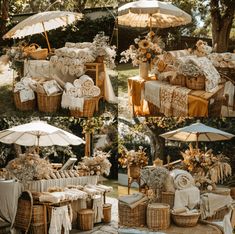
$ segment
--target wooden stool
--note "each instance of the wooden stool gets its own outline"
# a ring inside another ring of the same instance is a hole
[[[78,219],[79,229],[82,230],[86,231],[88,230],[92,230],[94,225],[94,221],[93,217],[94,213],[93,210],[89,209],[83,209],[78,212]]]
[[[111,221],[111,214],[112,204],[107,203],[103,205],[103,217],[104,215],[103,220],[103,222],[106,223],[110,223]]]
[[[170,207],[168,204],[160,203],[151,203],[153,204],[149,204],[147,208],[147,224],[148,228],[153,229],[159,230],[166,229],[170,226]]]

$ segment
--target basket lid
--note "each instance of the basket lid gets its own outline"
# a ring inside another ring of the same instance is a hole
[[[107,208],[112,207],[112,204],[108,203],[106,203],[102,205],[104,206],[102,207]]]
[[[148,204],[148,208],[156,208],[160,209],[169,208],[170,210],[170,205],[169,205],[165,203],[151,203],[153,204]]]

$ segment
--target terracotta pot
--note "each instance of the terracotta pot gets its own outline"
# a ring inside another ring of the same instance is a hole
[[[132,179],[136,179],[140,177],[140,166],[136,165],[130,165],[128,168],[128,173],[129,177],[134,178]]]
[[[143,62],[139,64],[139,74],[140,78],[145,79],[147,79],[148,78],[149,64],[148,62]]]

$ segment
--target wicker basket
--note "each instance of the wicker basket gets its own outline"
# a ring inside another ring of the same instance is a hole
[[[205,90],[205,76],[199,76],[197,77],[186,77],[186,87],[190,89],[197,90]]]
[[[215,189],[210,192],[217,194],[227,196],[231,195],[230,194],[231,189],[227,188],[217,188]]]
[[[30,111],[35,109],[36,105],[36,99],[27,101],[25,102],[21,102],[20,97],[20,93],[18,92],[13,92],[13,97],[15,106],[18,110],[23,111]]]
[[[140,166],[136,165],[129,165],[128,168],[128,177],[130,177],[134,179],[136,179],[140,177]]]
[[[162,192],[161,195],[161,203],[164,203],[169,205],[171,209],[172,209],[174,205],[174,201],[175,193],[171,192]]]
[[[42,224],[44,221],[44,209],[42,205],[34,205],[33,208],[32,214],[32,218],[31,223],[34,224]]]
[[[170,225],[170,207],[168,204],[160,203],[151,203],[153,204],[149,204],[147,208],[147,224],[148,228],[156,230],[162,230],[167,229]]]
[[[186,227],[191,227],[196,226],[200,216],[200,213],[190,214],[191,215],[181,214],[177,214],[171,213],[171,216],[174,222],[177,226]]]
[[[49,113],[55,112],[59,110],[61,105],[61,102],[62,94],[60,93],[54,95],[48,96],[46,94],[37,92],[37,102],[39,111]]]
[[[93,117],[95,110],[96,103],[97,99],[95,98],[88,98],[84,100],[83,111],[77,110],[79,109],[75,110],[70,110],[70,112],[71,116],[76,117]]]
[[[209,217],[206,218],[207,221],[212,221],[210,222],[215,221],[221,221],[223,220],[225,215],[229,212],[229,208],[225,206],[226,207],[223,207],[216,211],[216,212],[213,216]]]
[[[119,225],[123,226],[136,227],[144,226],[146,223],[146,215],[147,203],[144,202],[140,204],[136,207],[132,209],[127,205],[123,203],[119,202],[118,206],[119,216]]]
[[[27,191],[23,191],[18,201],[17,211],[16,214],[15,218],[14,227],[26,233],[28,232],[30,225],[32,217],[33,202],[33,198],[32,197],[31,192]]]
[[[106,223],[110,223],[111,221],[111,214],[112,204],[107,203],[103,205],[103,222]]]
[[[173,80],[173,77],[170,77],[169,80],[170,84],[175,85],[183,86],[183,88],[186,84],[186,79],[184,75],[178,74],[177,75]]]
[[[32,234],[44,234],[45,232],[45,230],[44,223],[40,223],[42,224],[31,224],[30,226],[29,233]]]
[[[82,230],[86,231],[88,230],[92,230],[94,225],[94,219],[93,215],[94,217],[94,212],[90,209],[83,209],[78,212],[78,219],[79,229]]]
[[[31,45],[30,44],[29,48],[32,48],[32,46],[33,45],[34,49],[28,51],[28,55],[33,59],[38,60],[45,60],[47,58],[48,54],[48,49],[44,48],[45,49],[39,49],[39,45],[38,45],[34,43]]]

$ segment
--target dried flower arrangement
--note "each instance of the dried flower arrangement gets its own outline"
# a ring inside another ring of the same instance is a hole
[[[125,62],[126,64],[129,60],[133,60],[132,61],[133,66],[137,66],[141,63],[144,62],[148,62],[152,65],[156,64],[159,59],[158,60],[158,55],[162,54],[163,52],[164,43],[162,42],[161,38],[157,37],[153,31],[150,31],[143,39],[137,38],[134,39],[135,45],[132,45],[126,50],[121,53],[122,58],[121,58],[120,62]]]
[[[132,165],[136,165],[140,167],[141,168],[147,165],[148,165],[148,158],[145,151],[142,146],[139,146],[139,147],[138,151],[132,150],[129,151],[125,149],[124,148],[121,156],[120,156],[118,160],[120,164],[123,168],[125,168]]]
[[[40,156],[36,154],[23,154],[18,158],[14,159],[9,162],[6,168],[19,180],[24,182],[43,179],[45,176],[49,176],[49,175],[52,171],[52,169],[51,164],[47,160],[40,158]]]
[[[116,49],[116,47],[114,46],[110,46],[109,43],[109,37],[107,36],[105,36],[104,32],[100,32],[94,37],[93,41],[93,45],[95,46],[94,54],[95,52],[95,57],[102,56],[100,57],[104,57],[104,61],[107,66],[111,68],[111,69],[115,67]]]
[[[183,168],[191,172],[195,178],[196,185],[199,187],[204,189],[205,187],[209,190],[210,190],[216,186],[214,185],[220,182],[222,183],[226,178],[226,177],[231,176],[232,172],[231,166],[230,166],[228,162],[229,160],[227,157],[222,154],[216,155],[213,154],[211,149],[205,152],[197,148],[193,148],[192,144],[190,144],[188,149],[185,152],[181,152],[181,153],[183,157],[183,165],[182,163]]]
[[[198,40],[196,43],[196,51],[195,49],[193,53],[198,56],[201,57],[206,56],[212,52],[212,47],[208,46],[207,42],[202,40]]]
[[[86,157],[88,156],[83,157],[82,161],[78,163],[77,170],[79,171],[83,171],[87,172],[91,175],[104,175],[108,176],[109,175],[111,166],[112,166],[108,159],[109,156],[110,158],[110,153],[105,152],[96,150],[98,151],[95,151],[93,157]]]

